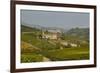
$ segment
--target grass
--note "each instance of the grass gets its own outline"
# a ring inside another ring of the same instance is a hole
[[[21,61],[22,63],[26,63],[29,62],[27,63],[32,62],[41,62],[43,60],[43,56],[39,54],[31,53],[23,53],[25,54],[21,54]]]
[[[22,53],[21,58],[21,62],[42,62],[43,60],[43,56],[47,57],[48,58],[52,61],[62,61],[67,60],[65,61],[70,60],[84,60],[82,59],[86,60],[84,59],[89,59],[89,49],[87,48],[65,48],[63,49],[58,49],[50,50],[46,51],[48,50],[42,50],[41,52],[37,52],[33,51],[35,52],[26,53]]]
[[[47,41],[48,40],[43,39],[39,39],[33,36],[33,33],[32,35],[28,34],[22,34],[22,39],[21,40],[31,44],[37,47],[42,49],[43,50],[49,50],[54,49],[58,49],[58,46],[52,44]]]
[[[21,40],[22,42],[21,47],[22,45],[21,50],[21,61],[22,63],[33,62],[41,62],[43,61],[43,57],[47,57],[48,58],[52,61],[62,61],[67,60],[65,61],[70,60],[82,60],[89,59],[89,47],[85,45],[86,46],[79,47],[75,47],[77,48],[73,47],[60,49],[59,44],[58,44],[55,42],[54,42],[56,45],[49,43],[48,40],[36,38],[36,34],[30,33],[26,33],[28,34],[21,34]],[[33,46],[37,47],[41,50],[36,50]],[[73,41],[75,39],[74,37]]]
[[[49,58],[53,61],[57,61],[68,60],[76,60],[89,59],[89,49],[87,48],[63,48],[65,49],[51,50],[47,51],[43,51],[42,54]]]

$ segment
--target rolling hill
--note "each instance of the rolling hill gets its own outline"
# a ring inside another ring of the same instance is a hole
[[[23,25],[21,25],[21,32],[29,32],[40,31],[40,29],[36,29],[36,28]]]

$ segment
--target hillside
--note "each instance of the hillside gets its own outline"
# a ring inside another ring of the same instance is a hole
[[[40,31],[40,30],[33,27],[25,26],[26,25],[21,25],[21,32],[31,32],[36,31]]]
[[[80,36],[89,35],[89,28],[74,28],[70,29],[68,32],[67,30],[67,35]]]
[[[64,39],[75,40],[82,40],[90,42],[89,41],[89,28],[73,28],[67,31],[68,32],[63,33],[63,37]]]
[[[53,61],[62,61],[67,60],[65,61],[70,60],[82,60],[89,59],[89,43],[85,40],[88,40],[89,30],[88,28],[75,28],[71,29],[68,31],[61,33],[62,34],[60,38],[60,40],[54,40],[41,38],[41,36],[42,34],[40,29],[36,27],[31,27],[23,25],[21,25],[21,61],[22,63],[33,62],[38,62]],[[75,46],[77,47],[70,46],[70,42],[71,43],[76,44],[81,46]],[[69,43],[69,45],[63,45],[60,43]],[[49,31],[49,28],[48,29]],[[86,43],[83,43],[84,42]]]

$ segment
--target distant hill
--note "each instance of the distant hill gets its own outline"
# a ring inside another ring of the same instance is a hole
[[[89,28],[72,28],[73,29],[67,30],[67,31],[63,32],[63,34],[65,38],[71,37],[71,40],[72,38],[81,39],[81,40],[86,40],[89,41]],[[35,32],[35,33],[40,33],[41,32],[41,30],[49,30],[49,29],[54,29],[54,28],[45,27],[45,28],[42,27],[41,26],[34,26],[34,27],[26,26],[26,25],[21,25],[21,32]],[[61,30],[61,29],[58,28],[55,28],[55,29],[58,29]],[[63,29],[62,29],[63,30]],[[77,37],[77,38],[76,38]]]
[[[67,34],[74,35],[88,35],[89,33],[89,28],[74,28],[70,29],[68,32],[67,30]]]
[[[66,35],[74,36],[81,39],[81,38],[84,39],[88,40],[89,38],[89,28],[73,28],[69,30],[66,32]]]
[[[29,25],[25,23],[24,23],[21,25],[22,29],[22,30],[31,31],[31,29],[32,29],[45,30],[61,30],[62,32],[67,30],[64,30],[66,29],[55,27],[49,27],[38,25],[33,24],[29,24]]]
[[[35,31],[39,31],[41,30],[36,28],[23,25],[21,25],[21,32],[31,32]]]

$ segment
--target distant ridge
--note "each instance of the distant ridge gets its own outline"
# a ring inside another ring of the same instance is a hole
[[[24,26],[24,29],[26,27],[29,32],[29,30],[32,31],[34,29],[32,28],[39,30],[45,30],[43,31],[48,30],[59,30],[65,33],[69,34],[73,33],[71,34],[76,33],[83,31],[83,34],[85,32],[89,33],[89,28],[88,27],[86,28],[77,27],[69,29],[60,28],[56,27],[47,27],[39,25],[34,25],[36,24],[32,25],[34,24],[28,24],[24,23],[20,26],[23,26],[22,28],[22,30]]]
[[[21,25],[21,32],[31,32],[36,31],[40,31],[40,30],[36,28],[23,25]]]
[[[21,25],[24,26],[31,28],[35,28],[41,30],[56,30],[67,31],[65,29],[56,27],[46,27],[39,25],[28,24],[30,25],[26,24],[22,25],[24,24]]]

